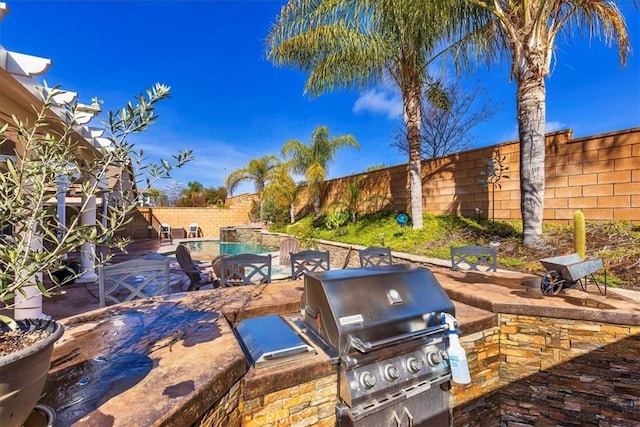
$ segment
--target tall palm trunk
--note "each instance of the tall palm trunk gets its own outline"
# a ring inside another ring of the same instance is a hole
[[[421,100],[420,86],[413,81],[404,85],[403,92],[403,104],[404,116],[407,132],[407,137],[409,149],[409,171],[411,203],[411,212],[413,229],[422,229],[423,225],[423,220],[422,216],[423,208],[422,203],[421,142],[421,113],[420,98]]]
[[[545,183],[545,112],[546,108],[545,97],[546,91],[543,77],[530,76],[525,78],[518,79],[516,98],[517,102],[517,117],[519,130],[520,148],[520,173],[521,213],[524,229],[524,245],[530,247],[537,245],[542,237]]]
[[[291,202],[289,210],[290,218],[290,223],[293,224],[295,223],[295,204]]]

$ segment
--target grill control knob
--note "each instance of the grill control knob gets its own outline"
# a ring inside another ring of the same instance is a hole
[[[443,355],[441,351],[437,351],[439,352],[431,352],[427,354],[427,360],[430,366],[436,366],[443,362]]]
[[[366,388],[371,388],[375,386],[376,382],[376,378],[374,375],[369,372],[364,372],[360,377],[360,381],[362,385]]]
[[[387,380],[390,381],[396,380],[400,376],[400,372],[398,368],[395,365],[391,364],[387,364],[384,369],[384,374]]]
[[[420,361],[413,357],[412,357],[407,360],[406,365],[407,368],[410,373],[417,373],[422,367],[422,365]]]

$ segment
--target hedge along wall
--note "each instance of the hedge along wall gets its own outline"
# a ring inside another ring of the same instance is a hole
[[[546,134],[546,183],[544,221],[564,223],[570,221],[575,210],[582,209],[587,220],[640,220],[640,127],[574,139],[570,129]],[[501,219],[520,219],[519,160],[519,142],[514,141],[463,152],[423,162],[423,205],[425,212],[436,214],[452,214]],[[328,181],[324,207],[342,199],[348,185],[360,179],[362,207],[360,212],[372,212],[382,209],[410,212],[410,194],[407,164]],[[483,185],[482,181],[487,179],[488,165],[492,158],[497,166],[499,160],[505,169],[502,178],[494,185]]]

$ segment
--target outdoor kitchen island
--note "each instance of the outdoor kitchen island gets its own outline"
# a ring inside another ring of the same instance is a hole
[[[249,368],[243,352],[230,326],[244,319],[273,314],[299,314],[302,280],[264,285],[204,291],[128,303],[64,319],[66,333],[56,346],[43,401],[57,411],[56,425],[124,426],[129,425],[217,425],[221,426],[258,425],[335,425],[336,368],[322,352],[284,364],[266,368]],[[633,425],[638,415],[640,375],[635,367],[639,363],[640,305],[617,295],[604,297],[577,291],[562,297],[544,298],[527,283],[527,276],[495,273],[488,275],[433,269],[436,276],[454,302],[470,366],[472,382],[469,386],[453,387],[452,404],[455,425],[497,425],[506,407],[508,416],[527,422],[533,416],[561,417],[596,410],[589,398],[582,404],[579,393],[603,392],[593,366],[587,374],[590,382],[573,393],[562,390],[563,400],[553,399],[553,393],[533,395],[525,390],[524,378],[535,381],[543,374],[548,387],[554,388],[553,373],[566,359],[590,357],[615,364],[615,373],[603,366],[614,399],[604,400],[605,415],[624,421],[617,425]],[[540,399],[549,400],[547,416]],[[585,375],[574,372],[578,383],[585,380]],[[517,401],[509,397],[520,393]]]

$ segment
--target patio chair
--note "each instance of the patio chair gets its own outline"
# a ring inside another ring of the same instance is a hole
[[[391,250],[386,247],[369,247],[364,249],[359,250],[359,255],[360,263],[361,267],[375,266],[386,265],[392,265],[392,259]]]
[[[198,224],[196,223],[192,223],[188,226],[187,231],[187,238],[192,237],[196,238],[199,237],[199,233],[200,229]]]
[[[309,273],[330,270],[330,255],[329,251],[323,251],[307,250],[291,254],[291,275],[292,279],[298,279],[303,275]]]
[[[153,261],[141,259],[137,259],[109,265],[98,266],[100,307],[104,307],[108,304],[115,304],[140,298],[145,298],[169,293],[170,285],[170,265],[169,260],[161,260]]]
[[[279,264],[282,265],[290,265],[291,254],[299,251],[300,244],[299,240],[293,237],[287,237],[280,243]]]
[[[262,283],[269,283],[271,279],[272,258],[270,254],[266,255],[243,254],[233,256],[223,257],[220,260],[220,285],[226,287],[239,286]]]
[[[171,226],[168,224],[164,223],[159,225],[159,239],[168,238],[168,239],[172,239],[171,230]]]
[[[222,275],[221,270],[221,261],[223,258],[227,258],[231,256],[232,255],[226,254],[220,254],[213,259],[211,263],[212,273],[214,283],[215,281],[219,286]],[[229,273],[226,275],[228,276],[231,274]]]
[[[188,291],[198,290],[205,285],[212,284],[217,288],[217,284],[211,274],[211,270],[207,271],[196,264],[192,258],[189,249],[184,245],[180,244],[176,248],[175,256],[182,270],[190,280],[190,284],[187,290]]]

